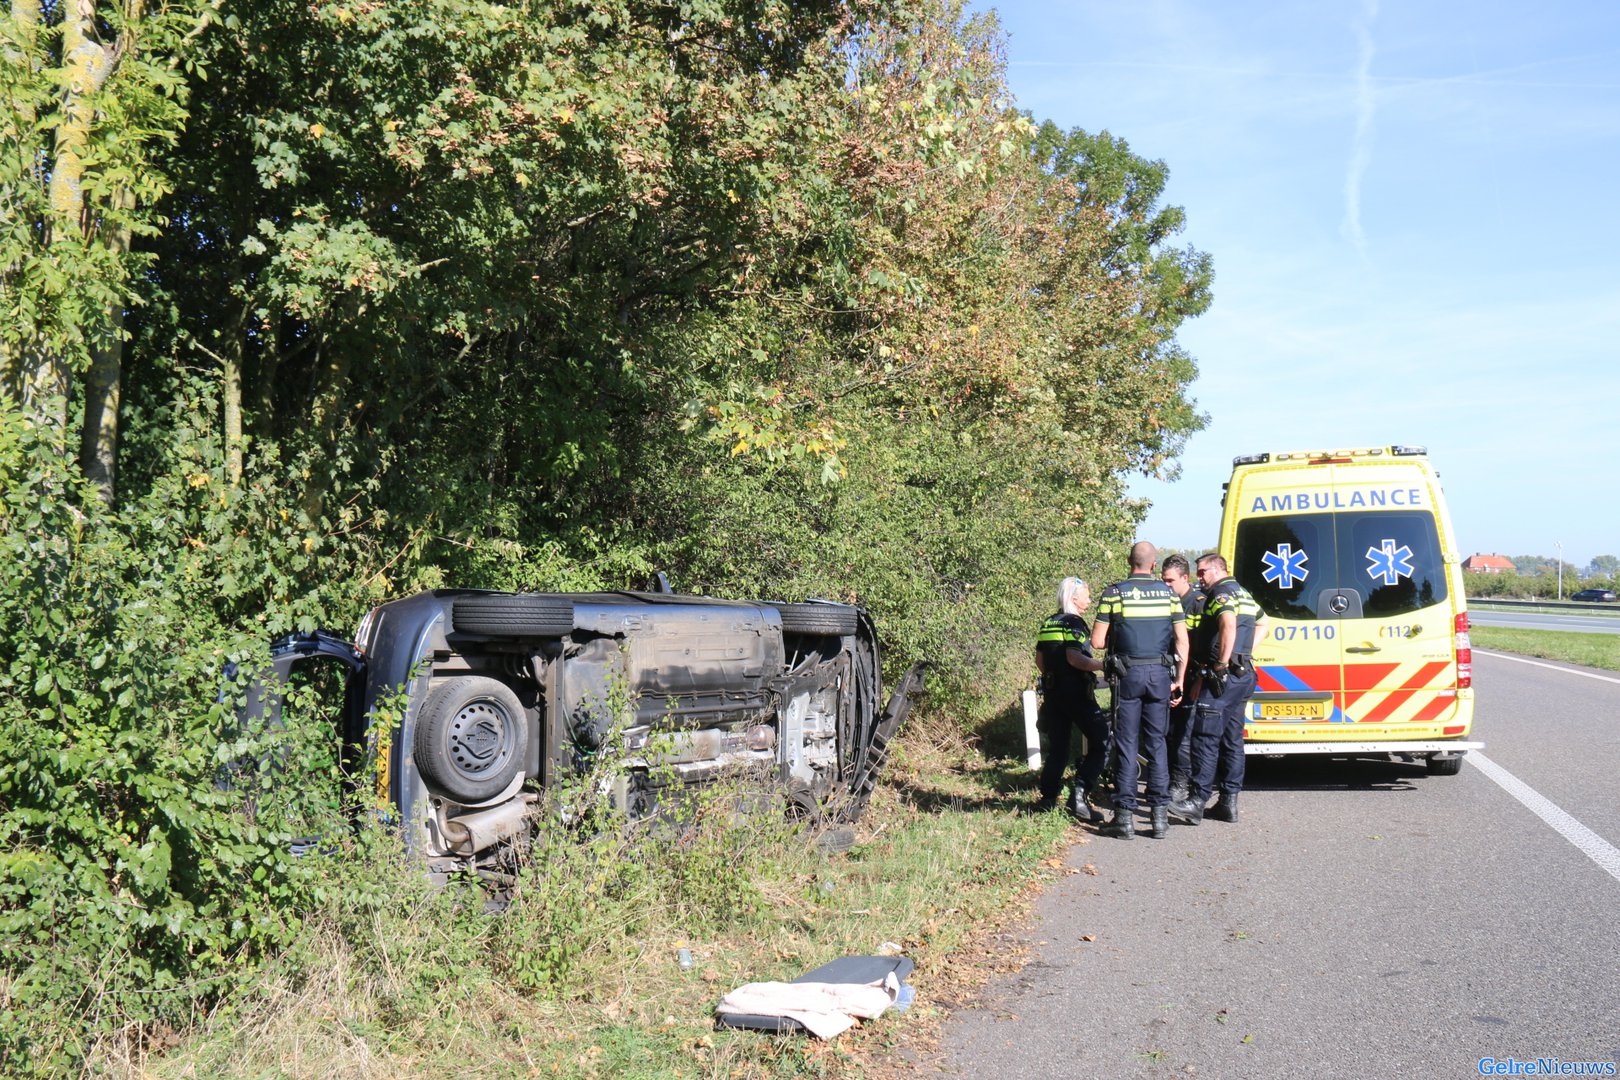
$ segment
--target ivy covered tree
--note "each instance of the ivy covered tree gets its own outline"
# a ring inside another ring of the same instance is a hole
[[[81,465],[106,500],[113,498],[127,310],[145,299],[138,276],[151,261],[131,250],[135,238],[156,235],[162,222],[158,204],[170,186],[155,157],[183,126],[186,72],[199,73],[187,48],[208,23],[212,11],[205,3],[77,0],[12,0],[8,19],[0,20],[0,81],[8,107],[0,115],[0,389],[22,403],[65,449],[73,442],[69,419],[77,416]]]

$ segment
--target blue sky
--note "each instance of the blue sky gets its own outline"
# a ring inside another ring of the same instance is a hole
[[[1132,492],[1153,502],[1142,535],[1165,546],[1213,544],[1232,456],[1253,451],[1425,444],[1442,475],[1463,553],[1556,554],[1581,567],[1597,554],[1620,554],[1620,33],[1620,2],[1365,2],[1007,0],[995,5],[1008,36],[1009,79],[1019,107],[1066,127],[1109,130],[1171,170],[1165,202],[1185,207],[1189,224],[1181,240],[1214,256],[1214,307],[1178,335],[1201,366],[1193,394],[1212,422],[1188,441],[1177,482],[1139,481]]]

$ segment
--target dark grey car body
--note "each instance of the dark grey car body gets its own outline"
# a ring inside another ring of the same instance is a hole
[[[752,774],[810,813],[849,821],[860,813],[921,677],[913,668],[883,705],[876,629],[864,609],[827,602],[781,604],[656,593],[517,594],[464,590],[434,590],[382,605],[364,619],[353,644],[325,631],[283,638],[273,645],[274,678],[283,684],[296,664],[324,658],[348,669],[341,732],[345,767],[354,782],[370,751],[378,754],[376,782],[393,810],[405,844],[438,874],[479,867],[532,825],[530,810],[545,789],[576,775],[605,752],[622,754],[611,797],[631,815],[649,813],[671,785],[681,788],[740,773]],[[389,739],[377,741],[373,721],[379,703],[399,700],[405,705]],[[250,693],[248,714],[274,709],[280,694]]]

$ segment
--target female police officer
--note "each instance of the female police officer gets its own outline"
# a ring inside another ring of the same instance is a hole
[[[1041,771],[1039,810],[1055,808],[1069,760],[1074,729],[1078,727],[1085,739],[1085,754],[1079,763],[1068,804],[1069,812],[1080,820],[1090,822],[1099,818],[1090,805],[1090,790],[1102,773],[1108,746],[1107,721],[1096,704],[1094,672],[1101,669],[1101,662],[1092,658],[1088,627],[1082,615],[1090,606],[1089,587],[1079,577],[1065,577],[1058,587],[1058,611],[1045,620],[1038,636],[1035,653],[1043,694],[1037,725],[1047,738],[1047,754]]]

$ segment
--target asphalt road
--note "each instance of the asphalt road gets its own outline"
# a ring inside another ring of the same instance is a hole
[[[1470,608],[1468,613],[1471,624],[1483,626],[1593,633],[1620,634],[1620,619],[1613,616],[1524,612]]]
[[[1039,899],[1031,928],[1032,961],[1019,973],[991,984],[980,1002],[945,1021],[940,1071],[977,1078],[1190,1077],[1237,1078],[1480,1076],[1481,1058],[1620,1062],[1620,811],[1615,772],[1620,759],[1620,677],[1475,650],[1476,735],[1488,744],[1456,777],[1429,777],[1420,765],[1251,758],[1240,824],[1175,825],[1168,840],[1092,838],[1068,852],[1070,866],[1096,870],[1058,878]]]

